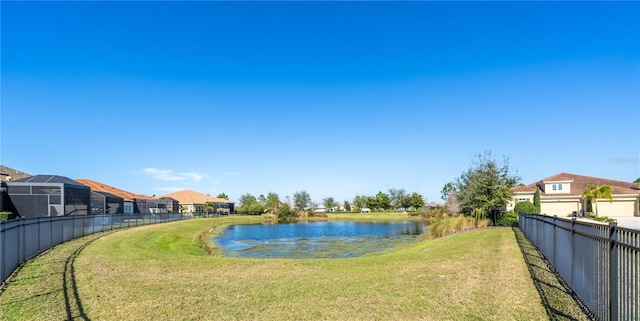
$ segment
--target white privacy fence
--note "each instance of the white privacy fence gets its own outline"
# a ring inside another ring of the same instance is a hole
[[[579,221],[575,218],[567,219],[554,216],[520,214],[519,226],[529,241],[531,241],[552,265],[564,280],[587,307],[599,320],[623,320],[640,321],[640,230],[618,227],[616,223],[602,224]]]
[[[113,214],[109,215],[92,215],[70,216],[42,217],[4,221],[0,221],[0,280],[5,281],[18,266],[38,254],[64,242],[98,232],[116,229],[180,220],[191,217],[181,214]]]

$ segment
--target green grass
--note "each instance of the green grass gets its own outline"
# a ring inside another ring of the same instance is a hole
[[[306,260],[229,258],[216,255],[206,255],[199,245],[201,233],[215,233],[228,223],[259,222],[261,217],[226,217],[183,221],[142,227],[86,237],[63,244],[26,264],[11,280],[0,296],[0,319],[5,320],[547,320],[550,315],[532,279],[513,231],[507,228],[478,230],[402,246],[391,251],[349,259]],[[580,312],[571,301],[562,301],[553,308],[580,319]],[[330,214],[330,219],[344,219],[343,215],[361,215],[357,214]]]

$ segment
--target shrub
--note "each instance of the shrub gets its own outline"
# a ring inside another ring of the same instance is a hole
[[[595,213],[589,212],[587,218],[600,222],[615,222],[616,220],[612,218],[610,218],[606,216],[596,216]]]
[[[277,217],[278,222],[283,223],[293,222],[297,220],[298,218],[298,211],[295,209],[286,204],[285,204],[278,206],[278,210]]]
[[[533,214],[538,214],[537,208],[530,202],[528,201],[523,201],[517,203],[514,208],[514,211],[518,213]]]
[[[9,220],[14,218],[14,216],[12,212],[5,211],[1,211],[3,212],[0,212],[0,221],[2,221]]]
[[[518,214],[515,212],[507,212],[500,215],[500,216],[496,223],[497,226],[512,226],[510,227],[518,226],[519,218]]]
[[[315,212],[313,216],[317,218],[328,219],[328,215],[326,213],[322,212]]]
[[[455,217],[449,216],[442,216],[439,218],[431,220],[431,222],[428,227],[428,238],[436,238],[456,233],[460,231],[466,231],[470,229],[470,227],[478,227],[478,221],[473,218],[460,215]],[[481,227],[486,227],[489,221],[490,220],[481,220]]]
[[[275,214],[271,213],[266,213],[261,215],[264,221],[268,223],[274,223],[278,221],[277,217]]]

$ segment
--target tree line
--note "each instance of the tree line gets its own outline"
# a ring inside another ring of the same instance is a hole
[[[285,196],[285,201],[281,200],[278,194],[270,191],[267,195],[261,194],[257,197],[249,193],[242,194],[239,199],[239,206],[235,209],[238,214],[261,214],[271,212],[276,212],[284,206],[300,211],[315,212],[321,203],[324,207],[328,211],[338,210],[352,212],[360,212],[364,210],[375,211],[400,210],[414,210],[425,206],[425,200],[421,194],[415,192],[408,194],[405,189],[398,189],[392,188],[386,193],[381,191],[374,195],[358,195],[350,202],[346,200],[341,204],[332,197],[326,197],[319,203],[313,202],[309,193],[303,190],[293,194],[292,201],[289,196]]]

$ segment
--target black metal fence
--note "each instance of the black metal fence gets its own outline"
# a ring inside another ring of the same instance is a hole
[[[44,251],[69,240],[98,232],[116,229],[180,220],[192,217],[181,214],[112,214],[110,215],[89,215],[67,216],[41,217],[4,221],[0,221],[0,279],[4,282],[14,270],[24,262]]]
[[[640,230],[618,227],[616,223],[607,224],[586,222],[575,218],[567,219],[554,216],[521,214],[519,224],[521,230],[555,268],[560,275],[593,314],[600,320],[631,320],[640,321]]]

